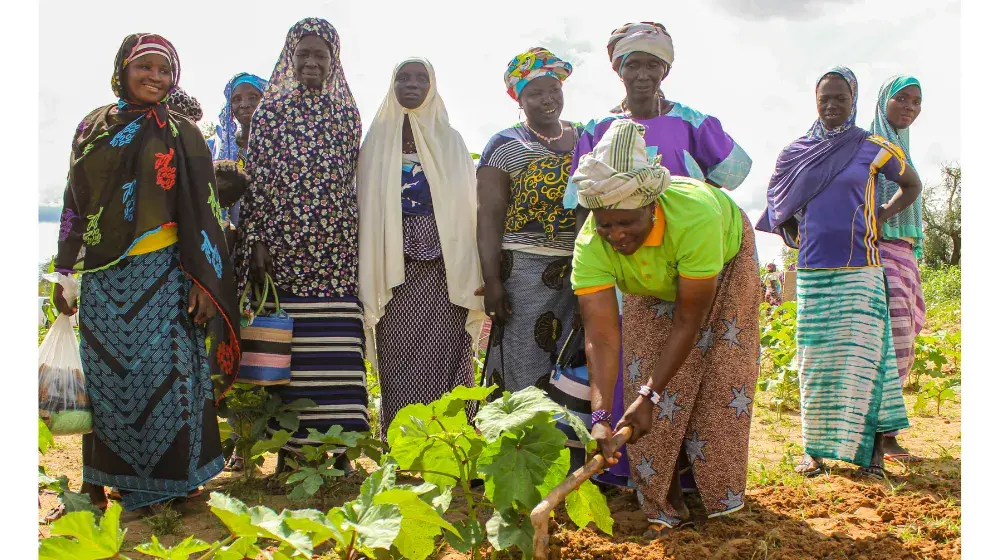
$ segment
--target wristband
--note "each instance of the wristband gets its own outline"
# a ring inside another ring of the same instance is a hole
[[[649,398],[653,404],[659,404],[661,400],[661,396],[646,385],[642,385],[639,389],[639,395],[645,397]]]
[[[593,411],[591,417],[591,421],[592,425],[596,425],[602,422],[606,422],[610,423],[611,414],[608,410],[604,409]]]

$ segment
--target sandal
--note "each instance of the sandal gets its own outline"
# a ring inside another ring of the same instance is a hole
[[[861,467],[856,471],[859,476],[880,480],[884,480],[886,478],[885,469],[881,466],[873,465],[868,467]]]
[[[813,477],[822,473],[824,469],[824,465],[822,460],[818,460],[809,456],[804,456],[800,462],[795,466],[794,471],[795,472],[802,475],[807,478]],[[813,468],[809,468],[813,464],[817,465]]]
[[[241,457],[234,451],[230,457],[227,461],[224,467],[224,472],[242,472],[244,469],[244,459]]]
[[[900,463],[906,464],[911,463],[918,463],[922,461],[922,458],[913,455],[909,453],[900,453],[898,454],[885,454],[882,458],[886,461],[894,461]]]
[[[43,519],[44,523],[48,525],[54,522],[66,514],[66,509],[63,504],[59,504],[48,511]]]
[[[683,520],[661,516],[660,518],[648,520],[650,524],[643,536],[647,539],[654,542],[667,538],[667,533],[674,530],[681,530],[694,527],[694,521],[689,517]]]

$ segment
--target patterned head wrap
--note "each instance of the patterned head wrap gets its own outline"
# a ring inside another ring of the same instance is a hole
[[[535,47],[514,57],[510,62],[504,75],[504,79],[508,93],[514,100],[518,99],[523,88],[531,81],[537,78],[545,76],[554,77],[564,82],[571,74],[573,69],[572,64],[559,58],[545,48]]]
[[[196,122],[201,120],[203,116],[203,111],[201,106],[197,99],[186,93],[181,87],[176,87],[172,93],[168,95],[166,102],[170,110],[172,110]]]
[[[913,86],[922,89],[917,77],[898,75],[888,79],[880,89],[875,117],[872,122],[869,131],[900,147],[905,155],[907,163],[916,171],[910,156],[909,137],[909,129],[896,130],[889,122],[887,116],[888,101],[906,87]],[[923,254],[922,204],[919,196],[916,201],[898,214],[888,219],[883,228],[883,235],[888,239],[903,237],[914,238],[914,252],[919,259]],[[880,205],[889,201],[899,189],[898,185],[878,174],[877,201]]]
[[[111,83],[112,89],[117,97],[127,100],[126,73],[126,66],[144,55],[157,54],[164,56],[170,65],[171,70],[172,84],[168,91],[168,95],[177,88],[180,78],[180,67],[179,58],[175,49],[169,41],[159,35],[143,33],[128,35],[120,46],[116,59]]]
[[[833,68],[824,74],[817,80],[816,85],[817,90],[822,80],[828,76],[833,75],[841,77],[848,83],[852,96],[852,108],[849,118],[841,125],[835,129],[831,130],[827,129],[820,118],[817,118],[807,135],[809,138],[820,139],[827,139],[841,133],[854,127],[856,121],[858,90],[858,82],[854,73],[848,68],[842,66],[838,66]]]
[[[577,170],[571,180],[578,185],[580,204],[587,209],[636,209],[644,207],[655,201],[670,185],[671,179],[669,171],[660,164],[662,156],[658,155],[651,159],[644,140],[645,126],[628,119],[617,119],[598,143],[593,152],[582,157]]]
[[[607,46],[609,58],[615,71],[619,73],[626,58],[634,52],[646,52],[662,60],[668,67],[672,67],[674,60],[674,49],[671,37],[662,24],[651,22],[642,22],[640,23],[628,23],[617,29],[612,33]]]
[[[216,128],[217,140],[215,158],[220,159],[236,160],[238,156],[237,132],[238,128],[236,120],[233,114],[231,98],[234,91],[240,84],[249,84],[258,90],[263,94],[269,82],[255,75],[247,73],[238,73],[227,84],[224,90],[225,103],[219,115],[219,122]]]

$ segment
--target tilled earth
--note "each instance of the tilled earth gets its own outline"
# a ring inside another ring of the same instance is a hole
[[[961,528],[960,452],[961,446],[960,403],[946,403],[940,417],[911,416],[911,427],[899,440],[924,461],[909,465],[888,463],[888,482],[856,478],[851,465],[828,461],[828,473],[806,481],[791,471],[801,452],[797,410],[780,415],[758,404],[754,412],[746,509],[727,518],[707,520],[696,496],[686,498],[696,516],[695,528],[668,533],[659,542],[642,538],[647,526],[631,491],[611,491],[607,494],[614,521],[614,536],[604,535],[592,527],[578,530],[559,509],[553,523],[549,557],[572,560],[623,559],[659,560],[688,559],[734,560],[851,559],[881,560],[961,558]],[[170,507],[180,515],[160,512],[158,519],[127,513],[122,516],[128,550],[150,539],[155,527],[162,531],[164,517],[177,517],[172,534],[161,537],[161,543],[172,544],[191,533],[208,542],[226,537],[225,529],[205,504],[211,491],[230,492],[250,504],[262,504],[279,511],[284,508],[320,507],[320,503],[293,503],[258,484],[250,487],[225,473],[208,484],[204,497]],[[57,445],[40,460],[50,474],[68,476],[74,489],[80,485],[80,438],[57,438]],[[359,472],[343,483],[328,500],[327,508],[353,498],[364,475]],[[41,522],[46,512],[58,503],[54,495],[42,495],[38,512],[40,536],[48,536],[48,527]],[[438,558],[449,560],[468,558],[445,548]],[[264,474],[274,471],[273,456],[264,464]],[[498,558],[520,558],[520,554],[499,553]],[[375,465],[362,461],[361,467],[370,470]],[[914,397],[906,394],[907,403],[912,406]],[[318,558],[335,558],[330,554]]]

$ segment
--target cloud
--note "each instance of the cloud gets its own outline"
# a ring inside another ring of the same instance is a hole
[[[799,21],[812,19],[823,13],[823,9],[826,5],[849,6],[857,2],[857,0],[714,0],[714,4],[733,15],[763,21],[778,19],[795,20]]]

